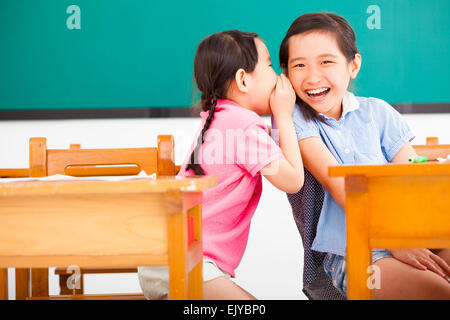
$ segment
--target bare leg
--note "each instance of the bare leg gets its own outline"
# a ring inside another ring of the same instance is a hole
[[[435,273],[428,270],[423,271],[415,268],[396,259],[392,258],[383,258],[374,263],[380,268],[381,274],[381,289],[373,289],[373,299],[450,299],[450,283]]]
[[[239,286],[225,276],[223,276],[207,281],[203,282],[203,294],[205,300],[256,300],[256,298]]]

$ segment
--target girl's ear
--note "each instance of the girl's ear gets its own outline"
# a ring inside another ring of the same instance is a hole
[[[361,55],[358,53],[356,53],[354,58],[352,62],[350,64],[350,75],[351,79],[355,79],[361,67],[362,59]]]
[[[236,72],[235,76],[235,80],[236,88],[240,91],[244,93],[247,93],[248,91],[248,86],[246,82],[247,78],[247,74],[244,69],[241,68]]]

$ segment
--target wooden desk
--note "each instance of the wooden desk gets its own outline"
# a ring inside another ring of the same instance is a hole
[[[170,299],[202,299],[202,257],[201,212],[202,192],[218,183],[216,177],[205,177],[183,178],[170,177],[154,179],[146,178],[121,181],[82,180],[66,181],[39,181],[0,183],[0,268],[12,267],[21,268],[46,268],[52,266],[66,267],[72,265],[80,267],[122,267],[154,265],[169,265]],[[187,244],[187,215],[194,215],[194,233],[195,241],[188,249]]]
[[[346,201],[347,257],[347,286],[349,299],[371,299],[371,292],[366,283],[370,275],[366,271],[371,263],[371,249],[410,248],[450,248],[450,163],[425,163],[423,164],[395,164],[364,166],[350,166],[346,165],[329,168],[329,175],[333,177],[345,177]]]

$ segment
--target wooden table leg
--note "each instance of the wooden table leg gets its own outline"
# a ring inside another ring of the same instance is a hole
[[[203,300],[203,279],[202,275],[203,271],[203,261],[202,248],[201,253],[200,260],[196,266],[190,271],[189,276],[189,299],[194,300]],[[194,216],[194,240],[202,246],[202,217],[201,204],[199,204],[194,207],[188,211],[188,215]]]
[[[202,300],[203,298],[203,276],[202,278],[203,263],[201,260],[191,271],[188,276],[189,280],[189,289],[188,298],[191,300]]]
[[[183,211],[183,201],[182,194],[180,191],[166,192],[166,206],[168,221],[168,249],[169,271],[169,299],[174,300],[184,300],[188,299],[187,245],[187,215],[185,211]]]
[[[346,264],[347,280],[347,298],[352,300],[356,299],[367,300],[371,299],[371,292],[367,284],[368,275],[367,270],[371,262],[371,256],[369,246],[369,221],[367,183],[367,178],[363,176],[349,176],[345,178],[346,198],[346,208],[347,248]]]
[[[8,295],[8,269],[6,268],[0,268],[0,300],[8,300],[9,296]]]

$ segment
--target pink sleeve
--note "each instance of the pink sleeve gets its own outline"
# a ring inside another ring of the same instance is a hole
[[[247,128],[239,139],[236,145],[236,152],[237,164],[242,168],[249,172],[253,176],[259,173],[260,170],[273,161],[284,157],[284,156],[281,150],[268,133],[264,124],[260,123],[255,123]]]

